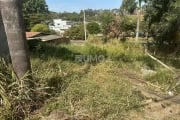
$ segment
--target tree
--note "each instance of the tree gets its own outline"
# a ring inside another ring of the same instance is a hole
[[[44,13],[48,13],[48,7],[45,0],[23,0],[23,10],[24,14],[28,14],[39,13],[43,14]]]
[[[120,11],[124,16],[126,13],[133,14],[136,8],[136,4],[135,0],[123,0],[122,4],[120,8]]]
[[[145,19],[148,23],[148,27],[152,34],[156,44],[158,46],[159,50],[161,50],[167,53],[168,52],[170,52],[180,49],[180,45],[179,47],[180,41],[180,37],[179,39],[180,33],[180,11],[180,7],[177,6],[178,3],[179,5],[178,1],[172,0],[171,1],[167,0],[148,0],[148,3],[146,7],[146,12]],[[175,51],[177,52],[179,51]]]
[[[31,30],[32,27],[36,24],[37,24],[41,23],[50,18],[49,14],[48,7],[45,0],[23,0],[23,12],[25,24],[25,28],[27,31]]]
[[[133,35],[131,34],[135,32],[136,22],[135,24],[135,19],[131,18],[133,17],[123,16],[117,16],[115,17],[114,17],[112,21],[109,26],[110,26],[109,34],[108,32],[109,37],[114,38],[118,38],[116,39],[121,38],[123,40],[125,40],[125,37],[128,36]]]
[[[49,29],[48,25],[44,24],[36,24],[36,25],[32,27],[31,32],[39,32],[46,33],[50,33],[50,29]]]
[[[22,1],[20,0],[0,0],[0,2],[1,8],[0,8],[3,21],[5,30],[6,32],[7,40],[10,53],[10,55],[13,67],[15,72],[19,78],[23,77],[27,72],[30,72],[30,59],[28,54],[27,43],[25,35],[24,27],[23,22],[23,17],[21,7],[22,9]]]
[[[87,29],[90,34],[96,34],[100,33],[100,28],[99,24],[95,22],[92,22],[87,24]]]
[[[100,19],[102,24],[101,24],[103,35],[104,33],[104,42],[107,42],[107,36],[110,31],[110,25],[111,23],[114,18],[114,16],[111,12],[111,11],[106,10],[105,12],[104,10],[100,17]]]
[[[71,39],[76,40],[84,40],[85,36],[84,33],[84,29],[83,25],[79,25],[71,27],[68,31],[65,32],[65,36],[67,36]]]

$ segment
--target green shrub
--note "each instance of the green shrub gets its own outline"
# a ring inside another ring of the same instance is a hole
[[[84,40],[85,36],[84,33],[84,29],[83,25],[77,25],[79,26],[74,26],[70,28],[70,29],[65,32],[65,36],[67,36],[72,40]]]
[[[87,24],[87,29],[90,34],[97,34],[101,32],[100,27],[100,25],[99,24],[95,22],[92,22]]]
[[[49,25],[43,24],[38,24],[34,25],[31,29],[31,32],[36,32],[49,33],[51,32],[48,26]]]

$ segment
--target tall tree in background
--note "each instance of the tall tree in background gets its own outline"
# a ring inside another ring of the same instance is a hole
[[[47,13],[48,11],[48,7],[45,0],[23,0],[23,12],[26,14],[41,13]]]
[[[27,43],[25,35],[24,27],[23,23],[22,4],[22,0],[0,0],[0,10],[2,17],[3,22],[7,38],[8,45],[10,53],[10,55],[13,67],[15,72],[19,78],[23,77],[25,74],[26,73],[31,70],[30,67],[30,60],[28,54]]]
[[[120,8],[120,12],[124,15],[126,15],[128,13],[129,14],[133,14],[136,8],[136,4],[135,0],[123,0],[122,4]]]
[[[25,27],[27,31],[31,31],[29,30],[36,24],[38,24],[43,22],[48,19],[49,14],[48,7],[45,0],[23,0],[23,12],[25,24]]]
[[[110,25],[113,19],[114,19],[114,15],[110,12],[112,11],[105,10],[107,11],[103,11],[103,12],[100,16],[100,20],[102,24],[101,27],[102,27],[102,31],[104,35],[104,42],[107,42],[107,38],[108,34],[110,31]]]

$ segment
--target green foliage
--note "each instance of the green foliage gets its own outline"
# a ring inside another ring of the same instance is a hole
[[[49,16],[47,14],[49,13],[48,8],[48,7],[45,0],[23,0],[23,12],[24,16],[25,28],[27,31],[31,30],[31,29],[35,24],[39,24],[40,23],[45,22],[45,20],[48,20]]]
[[[70,28],[70,29],[65,32],[65,36],[68,36],[70,39],[75,40],[84,40],[85,36],[84,35],[84,29],[83,25],[76,25],[78,26],[74,26]]]
[[[45,0],[23,0],[23,11],[25,14],[40,13],[48,13],[48,7]]]
[[[100,33],[100,28],[99,24],[95,22],[92,22],[87,24],[87,29],[90,34],[96,34]]]
[[[47,15],[49,14],[45,14],[35,13],[33,14],[24,14],[24,18],[26,30],[28,31],[32,30],[30,29],[37,24],[47,24],[49,19],[51,18]]]
[[[73,21],[78,22],[83,20],[83,15],[78,14],[80,13],[72,12],[73,13],[68,12],[64,12],[62,13],[57,13],[58,17],[64,20]]]
[[[104,42],[107,42],[107,36],[110,31],[110,25],[114,17],[114,16],[111,12],[107,10],[108,11],[105,11],[101,14],[100,18],[102,25],[101,24],[103,35],[104,33],[105,39],[104,37]]]
[[[124,15],[128,13],[131,14],[133,14],[136,8],[137,8],[136,1],[134,0],[123,0],[122,4],[120,8],[120,12]]]
[[[50,33],[50,29],[49,29],[48,25],[42,24],[36,24],[36,25],[32,27],[31,31],[34,32],[39,32],[46,33]]]
[[[180,41],[179,42],[179,38],[180,14],[180,8],[178,7],[176,7],[177,1],[171,0],[172,1],[166,0],[150,0],[152,1],[148,1],[147,6],[146,12],[145,19],[148,23],[148,27],[155,40],[155,42],[160,51],[164,51],[166,53],[174,52],[174,51],[178,52],[179,47],[178,45]]]
[[[86,16],[86,20],[89,22],[98,21],[96,22],[101,22],[101,16],[102,12],[106,11],[110,11],[112,13],[119,14],[119,9],[114,9],[110,10],[104,9],[99,9],[95,10],[91,9],[85,9]],[[64,12],[56,13],[55,18],[59,18],[65,20],[79,22],[79,21],[83,21],[83,18],[84,10],[81,10],[80,13],[74,12],[66,12],[66,11]]]
[[[105,26],[110,29],[107,30],[108,33],[107,33],[110,39],[111,38],[117,38],[117,39],[121,38],[122,40],[126,38],[128,36],[132,36],[132,32],[133,33],[135,32],[136,24],[136,20],[134,18],[125,16],[115,16],[117,17],[113,17],[113,18],[109,24]]]
[[[121,22],[122,26],[121,26],[124,32],[128,31],[135,32],[136,26],[136,19],[135,19],[131,17],[124,17],[122,23]]]

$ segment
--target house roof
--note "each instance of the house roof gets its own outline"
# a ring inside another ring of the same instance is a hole
[[[45,41],[43,42],[48,41],[59,39],[63,37],[56,35],[48,35],[40,37],[41,41]]]
[[[31,38],[36,37],[42,34],[41,32],[26,32],[26,38]]]
[[[47,35],[45,36],[38,37],[42,40],[40,41],[49,41],[59,39],[63,37],[56,35]]]

